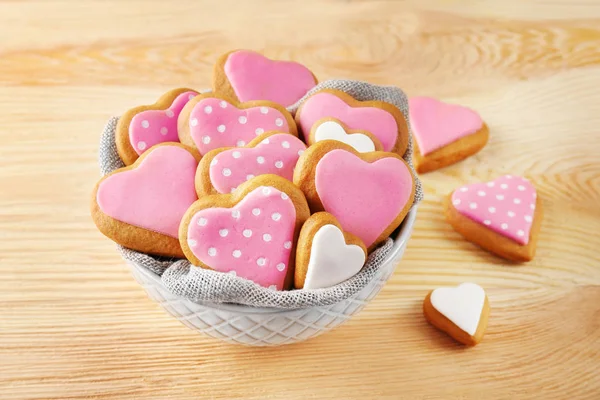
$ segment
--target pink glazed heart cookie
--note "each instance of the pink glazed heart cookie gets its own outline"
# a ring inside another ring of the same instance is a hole
[[[134,163],[140,155],[153,146],[165,142],[178,142],[177,120],[180,113],[186,104],[198,94],[195,90],[184,88],[168,91],[152,105],[140,106],[133,108],[124,113],[118,121],[115,139],[118,153],[126,166]]]
[[[359,153],[349,146],[338,141],[326,140],[310,146],[299,159],[294,174],[294,182],[304,192],[313,212],[326,211],[334,216],[345,231],[355,235],[362,240],[370,252],[383,241],[400,225],[413,203],[415,190],[415,180],[406,162],[398,154],[382,152]]]
[[[306,145],[298,138],[290,134],[273,132],[263,134],[255,138],[244,147],[236,148],[222,148],[213,150],[206,154],[200,162],[196,176],[196,190],[199,197],[211,194],[224,193],[229,193],[236,189],[239,185],[257,176],[267,174],[275,174],[292,182],[294,169],[299,157],[306,150]]]
[[[468,240],[487,250],[507,259],[515,261],[528,261],[534,258],[536,248],[537,238],[541,225],[543,215],[541,201],[537,196],[535,188],[527,179],[510,175],[506,175],[489,182],[473,184],[461,187],[450,194],[446,203],[446,217],[455,230],[460,233]]]
[[[233,273],[240,277],[251,280],[259,285],[279,290],[288,289],[293,281],[296,242],[301,227],[311,213],[303,193],[290,181],[275,175],[262,175],[242,184],[231,194],[222,194],[203,197],[193,204],[184,216],[179,231],[180,242],[186,256],[194,265],[222,272]]]
[[[415,141],[415,152],[414,156],[415,166],[418,172],[423,173],[435,170],[458,162],[480,151],[488,141],[490,131],[477,112],[469,108],[458,105],[445,103],[431,97],[414,97],[409,99],[409,115]]]
[[[103,234],[117,243],[129,248],[145,253],[164,256],[185,258],[178,241],[178,232],[180,221],[189,206],[197,200],[194,184],[194,178],[200,156],[195,150],[178,143],[164,143],[153,147],[146,152],[132,165],[117,170],[101,179],[96,186],[92,195],[91,212],[94,222]]]
[[[265,100],[274,102],[287,107],[295,103],[319,82],[310,70],[301,64],[295,62],[271,60],[256,52],[245,50],[237,50],[225,54],[220,57],[215,65],[213,75],[213,90],[217,93],[221,93],[240,102],[245,102],[257,100]]]
[[[243,147],[256,137],[266,132],[275,131],[297,135],[296,126],[292,116],[286,109],[276,103],[265,101],[253,101],[234,105],[225,98],[211,93],[201,95],[188,103],[179,116],[179,137],[182,143],[196,147],[202,155],[212,150],[224,147]]]
[[[295,118],[297,124],[305,138],[309,137],[311,130],[316,123],[324,118],[334,118],[344,124],[348,129],[368,132],[377,138],[381,144],[384,151],[393,152],[401,156],[405,153],[408,145],[408,127],[401,111],[392,104],[381,101],[359,101],[342,91],[331,89],[323,89],[313,94],[303,101],[296,113]]]

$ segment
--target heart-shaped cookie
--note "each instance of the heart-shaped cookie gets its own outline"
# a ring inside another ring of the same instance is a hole
[[[541,201],[537,197],[536,190],[528,180],[518,176],[506,175],[486,183],[479,183],[463,186],[453,192],[449,197],[446,203],[446,217],[455,230],[463,235],[468,240],[496,254],[513,261],[529,261],[535,256],[537,237],[541,225],[542,215]]]
[[[295,120],[304,137],[308,137],[311,130],[315,123],[323,118],[334,118],[344,123],[349,129],[365,131],[375,136],[381,143],[383,150],[396,153],[402,156],[405,152],[408,145],[408,126],[401,111],[392,104],[381,101],[359,101],[342,91],[330,89],[323,89],[313,94],[303,101],[296,113]]]
[[[259,135],[269,131],[288,132],[297,136],[295,123],[291,115],[286,109],[275,103],[266,101],[254,101],[233,105],[226,98],[209,93],[198,96],[186,105],[180,115],[178,123],[179,129],[179,137],[182,143],[197,147],[202,156],[211,150],[223,147],[243,147]]]
[[[482,340],[486,330],[490,309],[488,300],[484,290],[479,285],[472,283],[463,283],[456,287],[435,289],[428,294],[423,303],[423,311],[426,318],[432,325],[445,332],[458,341],[467,345],[475,345]]]
[[[213,74],[213,90],[217,93],[223,93],[233,99],[243,102],[258,100],[272,101],[287,107],[296,102],[317,84],[317,80],[310,70],[301,64],[295,62],[271,60],[256,52],[245,50],[235,50],[220,57],[215,66]]]
[[[163,95],[152,105],[139,106],[129,110],[122,115],[118,122],[116,130],[116,144],[118,152],[125,165],[132,165],[142,153],[156,145],[165,142],[178,142],[177,119],[184,106],[199,93],[186,87],[167,92]]]
[[[267,174],[275,174],[291,181],[293,177],[293,171],[298,159],[306,148],[305,144],[295,136],[285,133],[266,133],[255,138],[244,147],[236,148],[222,148],[213,150],[206,154],[200,162],[196,176],[196,189],[199,197],[210,194],[225,193],[230,193],[242,183],[257,176]]]
[[[294,182],[304,192],[313,212],[326,211],[334,215],[344,229],[360,238],[370,250],[387,238],[400,224],[413,204],[415,187],[414,177],[405,161],[398,154],[382,152],[358,153],[351,147],[343,143],[328,140],[311,145],[299,159],[294,172]]]
[[[251,280],[260,285],[274,288],[279,290],[290,287],[293,280],[296,241],[301,227],[311,213],[302,192],[289,181],[276,175],[262,175],[242,184],[231,194],[222,194],[203,197],[193,204],[184,216],[179,231],[180,243],[187,258],[195,265],[223,272],[231,272],[240,277]]]
[[[377,137],[366,131],[354,130],[349,129],[345,124],[338,120],[333,118],[323,118],[314,124],[307,139],[309,144],[313,144],[325,140],[335,140],[347,144],[357,151],[361,153],[376,151],[382,151],[383,147]]]
[[[357,237],[349,233],[343,232],[342,227],[332,214],[324,212],[314,213],[305,223],[300,233],[296,254],[295,287],[309,289],[327,288],[345,281],[358,273],[363,267],[367,257],[367,251],[363,242]]]
[[[194,187],[194,178],[200,156],[195,150],[178,143],[166,143],[155,146],[145,153],[132,165],[117,170],[101,179],[95,188],[92,198],[92,216],[95,223],[102,233],[119,244],[138,251],[151,254],[183,258],[183,254],[178,240],[178,230],[181,219],[188,207],[198,199]]]
[[[460,105],[446,103],[430,97],[414,97],[409,99],[409,115],[415,141],[415,151],[414,158],[417,171],[422,173],[432,171],[458,162],[480,151],[488,141],[489,131],[478,113],[471,109]]]

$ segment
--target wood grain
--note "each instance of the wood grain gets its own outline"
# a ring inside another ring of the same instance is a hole
[[[600,112],[600,4],[595,0],[471,1],[234,1],[156,2],[134,1],[0,1],[0,195],[0,391],[2,399],[242,399],[514,399],[597,399],[600,392],[600,238]],[[433,95],[478,109],[490,127],[491,139],[484,151],[457,165],[422,177],[426,193],[406,255],[385,289],[362,313],[339,329],[306,343],[274,349],[232,347],[194,333],[161,311],[132,279],[113,247],[92,225],[87,200],[99,175],[96,158],[99,135],[106,119],[135,105],[153,102],[163,91],[177,86],[208,87],[212,63],[219,54],[233,48],[254,48],[270,56],[305,62],[319,78],[345,77],[401,86],[411,95]],[[457,185],[485,180],[507,172],[528,176],[537,187],[546,211],[536,260],[524,266],[512,266],[464,241],[443,219],[441,199]],[[486,288],[492,306],[488,332],[481,345],[466,350],[429,326],[421,314],[421,302],[430,288],[473,280]]]

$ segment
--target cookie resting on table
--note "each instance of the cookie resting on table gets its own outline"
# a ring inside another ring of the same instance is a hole
[[[515,261],[530,261],[535,255],[537,240],[543,216],[541,201],[538,197],[534,186],[526,179],[516,176],[506,175],[489,182],[472,184],[460,187],[449,195],[446,201],[446,218],[453,228],[467,239],[483,248],[504,258]]]
[[[477,112],[469,108],[458,105],[445,103],[436,99],[428,97],[414,97],[409,99],[409,117],[415,141],[414,161],[416,170],[420,173],[430,172],[458,162],[480,151],[488,141],[490,131]]]
[[[482,340],[487,327],[490,310],[489,302],[484,290],[479,285],[472,283],[463,283],[456,287],[449,287],[435,289],[428,294],[423,303],[423,312],[427,321],[437,328],[446,333],[457,341],[466,345],[474,346]]]

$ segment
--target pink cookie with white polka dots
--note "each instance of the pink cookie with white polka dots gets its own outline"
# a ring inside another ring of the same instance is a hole
[[[273,131],[289,133],[297,137],[297,129],[292,115],[283,107],[278,104],[268,101],[253,101],[236,104],[232,101],[212,93],[208,93],[199,96],[185,106],[178,118],[179,138],[182,143],[195,147],[204,155],[212,150],[224,147],[244,147],[258,136],[264,133]]]
[[[188,102],[198,95],[196,91],[185,88],[180,88],[169,91],[159,98],[155,104],[136,107],[125,112],[118,121],[115,138],[118,152],[125,165],[131,165],[146,151],[155,145],[166,142],[179,142],[178,131],[178,116]]]
[[[179,230],[179,238],[184,254],[192,264],[217,271],[231,273],[254,282],[262,286],[278,290],[290,288],[293,280],[295,260],[295,248],[300,229],[310,215],[308,204],[301,190],[288,180],[275,175],[262,175],[240,185],[233,193],[212,195],[201,198],[192,205],[183,217]]]
[[[534,258],[537,241],[537,236],[541,225],[542,215],[542,207],[534,186],[525,178],[510,175],[506,175],[486,183],[478,183],[460,187],[450,195],[447,203],[446,216],[451,225],[468,240],[491,252],[513,261],[528,261]]]
[[[196,188],[199,197],[211,194],[224,193],[229,193],[236,189],[239,185],[257,176],[267,174],[275,174],[292,182],[294,169],[300,156],[306,149],[306,145],[301,140],[294,136],[286,133],[267,133],[257,137],[244,147],[236,148],[224,148],[213,150],[206,154],[199,165],[195,180]]]

